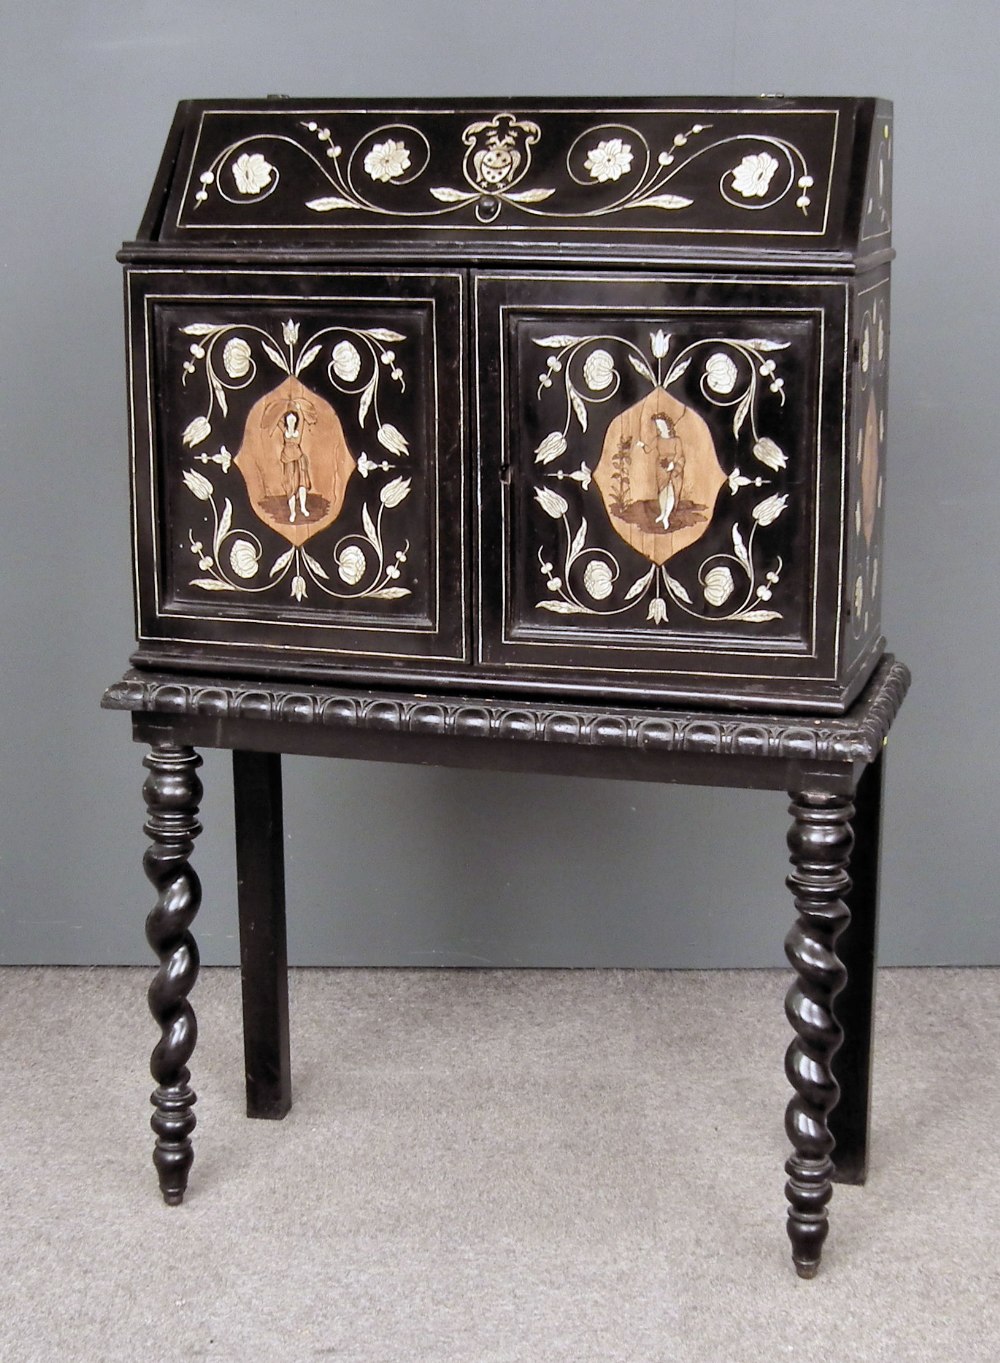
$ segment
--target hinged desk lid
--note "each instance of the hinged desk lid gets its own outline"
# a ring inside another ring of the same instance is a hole
[[[853,259],[883,252],[890,242],[891,105],[870,98],[760,99],[381,101],[260,100],[182,102],[138,240],[194,248],[297,247],[322,251],[399,249],[494,256],[551,247],[675,259],[722,250],[738,256]]]

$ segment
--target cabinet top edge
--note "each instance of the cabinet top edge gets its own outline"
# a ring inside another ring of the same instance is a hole
[[[754,275],[794,274],[849,276],[865,274],[894,260],[897,252],[891,246],[862,256],[834,250],[806,255],[783,251],[700,250],[679,248],[669,252],[640,248],[612,253],[574,251],[554,244],[471,252],[436,242],[433,250],[404,252],[397,248],[361,242],[353,250],[336,250],[290,245],[281,250],[237,250],[224,246],[179,248],[138,241],[126,241],[115,257],[125,267],[190,271],[223,267],[235,273],[241,270],[280,272],[296,268],[334,272],[364,267],[384,272],[390,263],[398,273],[453,273],[468,268],[477,273],[491,272],[532,273],[594,271],[601,274],[654,272],[688,274],[722,270],[728,273]]]
[[[337,250],[376,243],[413,250],[442,242],[470,254],[479,250],[591,248],[598,243],[627,255],[639,247],[667,256],[693,246],[807,256],[833,251],[857,255],[888,245],[892,104],[874,97],[761,97],[727,98],[332,100],[315,99],[191,100],[179,104],[136,243],[240,249],[297,244]]]

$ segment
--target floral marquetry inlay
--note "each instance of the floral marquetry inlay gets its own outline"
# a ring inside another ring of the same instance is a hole
[[[866,543],[870,548],[873,538],[878,508],[878,487],[880,475],[879,425],[875,395],[872,391],[868,397],[862,446],[861,471],[861,524]]]
[[[683,111],[643,112],[621,119],[555,115],[539,111],[531,117],[500,108],[493,115],[462,123],[442,111],[398,118],[332,110],[311,117],[274,115],[268,130],[246,131],[197,161],[183,226],[207,225],[215,204],[241,205],[249,221],[254,204],[302,193],[295,210],[304,209],[303,221],[348,216],[375,226],[388,217],[417,226],[450,219],[486,226],[519,222],[538,227],[561,220],[590,226],[593,219],[641,214],[647,223],[675,216],[701,219],[728,205],[732,229],[757,231],[760,212],[787,205],[808,233],[824,230],[814,219],[813,187],[829,166],[836,120],[832,110],[810,109],[806,147],[792,135],[796,127],[758,111],[709,110],[694,120]],[[799,230],[786,213],[777,231]],[[311,183],[313,192],[291,187]]]
[[[561,523],[564,535],[557,561],[545,547],[538,551],[539,571],[549,594],[536,602],[536,609],[563,616],[630,616],[658,626],[669,624],[676,609],[683,617],[758,625],[783,618],[773,598],[783,575],[783,557],[765,549],[768,528],[785,516],[790,496],[783,483],[788,454],[761,424],[762,392],[779,411],[785,402],[785,381],[776,359],[790,344],[787,340],[708,335],[685,340],[660,328],[648,331],[648,350],[623,334],[553,334],[533,341],[549,354],[537,381],[538,402],[549,420],[554,400],[563,410],[562,428],[552,429],[534,449],[535,472],[546,481],[533,483],[536,514],[548,519]],[[666,564],[708,536],[721,505],[725,505],[724,543],[716,535],[688,586]],[[636,572],[626,554],[595,537],[599,509],[622,544],[651,565]],[[724,412],[729,445],[723,463],[705,411]],[[648,389],[639,399],[620,406],[626,377]],[[594,464],[579,461],[582,436],[600,443]],[[611,412],[598,427],[598,411],[610,404]],[[597,494],[601,508],[586,505]]]
[[[406,379],[393,347],[407,342],[404,334],[382,327],[325,326],[303,333],[301,322],[289,317],[275,333],[254,324],[193,322],[180,330],[193,339],[182,367],[183,387],[202,376],[205,405],[184,426],[181,443],[207,472],[184,467],[181,482],[194,501],[208,504],[211,537],[192,523],[186,535],[199,572],[189,583],[201,592],[259,594],[287,581],[289,594],[299,604],[312,592],[326,598],[399,600],[412,594],[401,579],[411,546],[405,536],[388,539],[386,519],[410,494],[413,474],[404,471],[410,450],[408,435],[382,416],[379,391],[386,383],[405,393]],[[324,371],[331,388],[354,407],[358,426],[370,430],[387,458],[374,460],[363,450],[351,450],[341,416],[331,402],[299,376]],[[259,393],[248,407],[236,456],[224,445],[209,453],[214,421],[227,418],[238,395]],[[233,468],[242,477],[250,510],[258,521],[292,547],[271,553],[252,524],[236,524],[236,496],[227,483]],[[341,523],[351,479],[381,474],[392,475],[362,500],[360,525]],[[342,532],[328,555],[306,550],[305,544],[337,524]],[[277,385],[260,392],[257,377],[269,369],[285,376]]]
[[[857,316],[858,337],[856,370],[857,384],[854,424],[853,507],[851,521],[851,552],[852,568],[850,580],[851,634],[859,645],[878,624],[879,563],[882,532],[882,503],[885,463],[889,328],[889,308],[888,285],[883,282],[865,290],[859,298]]]

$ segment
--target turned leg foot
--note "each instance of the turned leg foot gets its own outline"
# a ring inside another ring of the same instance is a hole
[[[850,822],[854,811],[850,800],[840,795],[802,793],[793,796],[790,811],[795,818],[788,839],[794,869],[787,882],[795,900],[798,920],[786,939],[785,952],[797,976],[786,997],[786,1013],[796,1035],[786,1054],[786,1074],[795,1091],[786,1113],[786,1131],[794,1149],[787,1163],[788,1230],[796,1270],[801,1277],[815,1277],[828,1230],[828,1205],[832,1191],[834,1141],[828,1120],[840,1094],[831,1063],[844,1036],[833,1012],[834,1000],[846,982],[846,971],[836,952],[836,941],[850,919],[844,899],[851,885],[847,870],[852,842]]]
[[[150,1122],[156,1137],[153,1158],[164,1200],[172,1206],[182,1202],[193,1157],[191,1135],[197,1122],[193,1111],[196,1096],[189,1085],[190,1075],[187,1065],[197,1040],[196,1017],[186,998],[197,978],[199,967],[198,947],[189,929],[201,903],[200,882],[189,864],[195,838],[202,829],[196,817],[203,788],[196,772],[202,760],[190,747],[168,743],[156,745],[143,761],[149,772],[142,790],[147,808],[145,831],[152,841],[144,856],[144,872],[157,891],[157,902],[147,918],[146,937],[161,962],[148,992],[149,1009],[162,1031],[151,1057],[151,1073],[157,1085],[150,1099],[155,1109]]]

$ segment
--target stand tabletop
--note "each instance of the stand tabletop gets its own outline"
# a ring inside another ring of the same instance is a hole
[[[517,771],[531,771],[746,788],[785,789],[800,785],[803,771],[833,783],[856,780],[862,768],[876,759],[909,686],[910,670],[887,654],[856,703],[842,716],[620,706],[397,691],[132,671],[105,692],[103,707],[132,712],[135,740],[154,743],[169,732],[174,741],[195,746]]]

